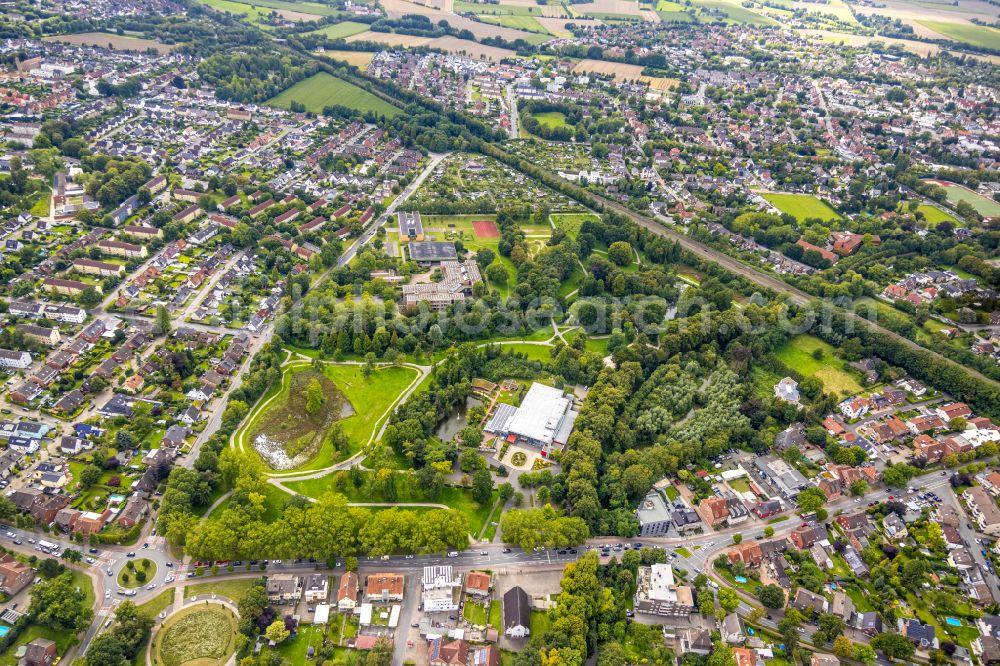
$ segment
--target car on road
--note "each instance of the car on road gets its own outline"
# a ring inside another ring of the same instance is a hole
[[[87,557],[85,561],[89,564],[91,564],[92,565],[96,563],[96,560],[94,558],[88,557]]]
[[[419,628],[419,623],[412,623],[411,626],[413,628]]]
[[[16,538],[13,541],[13,543],[17,545],[22,545],[23,543],[24,542],[20,539]]]
[[[405,556],[405,559],[414,559],[414,555],[410,554]]]
[[[571,554],[577,554],[578,552],[578,550],[574,548],[575,549],[570,549],[569,552]]]
[[[110,599],[111,595],[111,593],[109,589],[105,594],[105,599]]]
[[[29,538],[27,543],[34,544],[36,543],[36,540],[32,538]]]
[[[92,554],[99,554],[99,550],[96,548],[90,548],[88,552],[89,552]]]
[[[484,556],[488,556],[488,551],[484,551],[486,550],[480,552],[480,555]]]
[[[508,554],[512,552],[510,548],[504,548],[501,553]]]
[[[557,553],[561,555],[566,554],[567,554],[568,551],[564,549],[560,549]]]
[[[136,556],[136,553],[133,551],[131,551],[127,553],[127,557],[132,558]]]
[[[111,568],[107,568],[106,570],[106,574],[109,576],[111,576],[115,574]]]
[[[158,584],[154,583],[150,583],[146,588],[148,590],[152,590],[156,588]]]
[[[171,561],[167,561],[165,564],[166,567],[170,568],[174,566],[173,562]]]
[[[168,584],[174,582],[175,578],[176,577],[173,574],[167,575],[164,580],[164,584]]]
[[[13,538],[16,536],[14,532],[10,531],[8,531],[7,530],[6,535],[9,538]]]
[[[145,542],[142,546],[143,549],[148,549],[149,547],[148,541],[146,544]]]

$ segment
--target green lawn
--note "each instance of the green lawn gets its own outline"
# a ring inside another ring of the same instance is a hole
[[[531,635],[536,636],[544,634],[549,628],[551,624],[551,620],[548,611],[535,610],[532,608],[530,616],[530,629]]]
[[[372,111],[378,115],[393,117],[400,114],[401,110],[369,92],[324,72],[320,72],[295,84],[267,102],[269,105],[288,109],[293,101],[301,103],[310,111],[321,113],[326,106],[340,105],[362,112]]]
[[[73,577],[73,581],[80,590],[84,592],[85,596],[85,605],[89,607],[93,607],[96,599],[93,582],[89,575],[80,570],[67,568]]]
[[[138,610],[151,618],[155,618],[162,612],[172,606],[175,596],[175,592],[173,588],[169,588],[162,591],[152,599],[138,606]]]
[[[930,224],[937,224],[943,221],[958,223],[958,220],[948,213],[936,206],[925,204],[920,204],[916,210],[922,213],[926,221]]]
[[[687,549],[683,547],[678,547],[674,549],[677,554],[682,557],[687,558],[691,556],[691,552]]]
[[[143,557],[137,560],[129,560],[134,563],[134,570],[126,566],[120,571],[117,578],[117,582],[120,587],[131,588],[143,587],[154,580],[156,572],[156,563]],[[145,574],[140,581],[137,575],[141,570]]]
[[[502,603],[492,603],[489,610],[488,619],[490,626],[499,630],[501,628],[502,620]]]
[[[954,41],[975,46],[996,49],[1000,48],[1000,30],[992,27],[922,19],[917,19],[920,24]]]
[[[579,234],[581,226],[586,220],[599,221],[599,216],[589,213],[555,213],[550,215],[550,219],[554,227],[565,231],[570,237],[575,238]]]
[[[437,498],[428,498],[423,488],[417,485],[413,477],[407,473],[396,472],[397,503],[428,503],[441,504],[461,513],[468,519],[470,532],[478,534],[488,519],[492,507],[499,494],[495,491],[490,501],[481,506],[472,498],[471,490],[453,486],[445,486]],[[367,491],[365,486],[358,490],[351,482],[339,483],[335,477],[347,474],[345,472],[336,472],[319,478],[288,482],[284,485],[294,492],[310,497],[318,498],[327,492],[341,493],[351,502],[382,502],[382,497],[374,497]]]
[[[246,578],[213,581],[201,583],[191,584],[184,587],[184,597],[187,598],[210,594],[222,596],[234,601],[238,601],[245,591],[255,582],[255,578],[248,577]]]
[[[816,218],[826,221],[837,220],[840,216],[825,203],[813,195],[798,194],[764,193],[763,197],[782,212],[790,214],[801,222],[809,218]]]
[[[844,369],[845,363],[836,357],[834,348],[818,338],[808,335],[798,335],[781,346],[775,353],[779,360],[805,377],[818,377],[823,383],[826,391],[838,394],[852,394],[861,391],[862,387],[855,378]],[[824,354],[821,359],[813,358],[813,351],[820,348]]]
[[[472,601],[467,598],[463,610],[463,615],[467,621],[473,624],[481,626],[485,626],[487,623],[489,612],[487,607],[481,604]]]
[[[350,21],[343,22],[326,26],[317,30],[312,31],[306,34],[315,35],[322,35],[330,39],[341,39],[367,31],[370,26],[366,24]]]
[[[364,377],[363,366],[327,364],[324,367],[324,374],[331,379],[344,394],[354,408],[355,414],[339,421],[350,440],[351,453],[356,452],[366,445],[381,425],[387,412],[394,402],[418,376],[417,371],[411,368],[398,366],[379,367],[368,377]]]
[[[541,126],[552,129],[557,128],[569,127],[564,113],[559,112],[546,112],[542,113],[536,113],[532,115],[538,121]]]

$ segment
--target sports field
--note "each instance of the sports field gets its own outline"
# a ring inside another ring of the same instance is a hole
[[[992,201],[967,188],[952,182],[936,180],[930,180],[929,182],[944,188],[949,201],[956,204],[961,201],[965,201],[972,205],[981,215],[988,217],[1000,216],[1000,202]]]
[[[477,220],[472,223],[474,231],[477,237],[482,238],[497,238],[501,236],[495,222],[488,220]]]
[[[917,21],[922,25],[954,41],[978,47],[1000,49],[1000,30],[992,27],[942,21],[938,21],[922,19]]]
[[[813,195],[801,194],[763,193],[763,197],[778,209],[793,216],[799,221],[811,218],[816,218],[826,221],[839,219],[840,217],[835,211],[822,201]]]
[[[833,347],[820,339],[809,335],[798,335],[781,346],[775,353],[779,360],[805,377],[817,377],[823,382],[824,390],[840,395],[851,394],[861,391],[862,387],[854,377],[845,370],[845,363],[835,356],[835,351]],[[813,353],[818,349],[824,351],[821,359],[814,358]]]
[[[370,27],[366,24],[351,21],[346,21],[326,26],[317,30],[312,31],[306,34],[317,35],[322,35],[330,39],[343,39],[347,37],[367,31]]]
[[[325,106],[341,105],[362,112],[372,111],[379,115],[394,117],[402,111],[370,93],[348,82],[323,72],[321,72],[299,82],[268,101],[268,105],[285,108],[290,108],[292,101],[301,103],[309,110],[315,113],[322,113]]]
[[[922,213],[926,221],[931,224],[936,224],[945,221],[955,223],[959,222],[954,217],[936,206],[925,204],[918,205],[917,211]]]

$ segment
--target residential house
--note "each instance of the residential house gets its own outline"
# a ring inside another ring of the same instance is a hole
[[[337,607],[340,612],[352,612],[358,607],[359,580],[358,575],[354,572],[347,572],[342,577],[338,587],[337,598]]]
[[[298,602],[302,595],[302,581],[299,576],[291,574],[277,574],[268,576],[266,584],[266,593],[269,601],[278,605],[287,604],[294,604]]]
[[[0,558],[0,591],[9,597],[13,597],[26,587],[34,579],[34,573],[32,567],[16,559],[13,555],[5,553]]]
[[[381,572],[368,575],[366,579],[365,594],[365,602],[387,603],[397,601],[402,601],[404,593],[404,576],[400,574]]]
[[[303,588],[303,598],[308,603],[315,603],[324,602],[328,599],[329,589],[329,578],[324,574],[310,574],[305,577]]]
[[[58,660],[58,650],[57,645],[54,641],[43,638],[35,638],[26,645],[23,657],[18,661],[18,666],[53,666]]]

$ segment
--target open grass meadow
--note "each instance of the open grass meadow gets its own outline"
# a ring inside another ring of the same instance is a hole
[[[564,114],[560,112],[546,112],[533,114],[533,117],[543,126],[551,129],[558,128],[569,127]]]
[[[312,35],[322,35],[330,39],[341,39],[367,31],[370,27],[366,24],[351,21],[346,21],[339,23],[325,26],[319,29],[306,33]]]
[[[413,475],[405,472],[395,472],[397,494],[396,503],[419,503],[440,504],[465,515],[468,520],[470,533],[478,534],[486,523],[498,494],[495,490],[492,499],[484,505],[480,505],[472,498],[471,489],[454,486],[445,486],[437,497],[428,497],[426,489],[420,486]],[[366,472],[366,483],[359,488],[351,482],[346,471],[339,471],[317,478],[285,482],[285,486],[294,492],[310,497],[317,498],[328,492],[343,494],[349,502],[371,502],[378,503],[383,501],[380,495],[372,491],[369,483],[374,473]]]
[[[236,619],[231,611],[216,604],[208,604],[190,607],[167,620],[154,638],[153,646],[154,660],[166,666],[177,666],[197,660],[200,666],[211,666],[222,663],[236,648]]]
[[[778,209],[795,217],[800,222],[810,218],[817,218],[824,221],[828,221],[840,219],[839,215],[823,201],[813,195],[801,194],[764,193],[763,197]]]
[[[205,595],[217,595],[237,602],[243,594],[254,584],[255,580],[251,578],[240,578],[242,579],[222,580],[201,583],[189,584],[184,587],[184,598],[190,598]]]
[[[997,49],[1000,45],[1000,30],[992,27],[943,21],[921,19],[917,21],[922,25],[954,41],[974,46]]]
[[[586,220],[599,221],[600,218],[597,215],[589,213],[554,213],[550,215],[550,220],[554,227],[565,231],[570,237],[575,238],[579,233],[582,225]]]
[[[846,370],[846,363],[835,356],[835,351],[832,346],[816,337],[808,335],[797,335],[777,350],[776,355],[785,365],[806,377],[817,377],[823,382],[825,390],[839,395],[859,393],[863,388],[855,377]],[[818,349],[824,353],[820,359],[816,359],[812,354]]]
[[[314,113],[322,113],[324,107],[338,105],[347,107],[362,112],[370,111],[381,116],[394,117],[402,112],[401,110],[369,92],[323,71],[297,83],[268,101],[268,105],[289,109],[292,102],[298,102]]]

